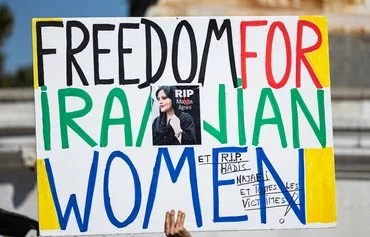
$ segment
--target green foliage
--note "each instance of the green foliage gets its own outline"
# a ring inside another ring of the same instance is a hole
[[[10,35],[13,23],[13,16],[11,12],[7,6],[3,4],[0,4],[0,87],[6,87],[11,82],[8,82],[9,78],[7,78],[4,74],[4,68],[5,56],[3,52],[2,51],[2,47],[4,43],[6,38]]]
[[[10,35],[13,23],[13,15],[9,8],[6,5],[0,4],[0,47],[2,46],[6,38]]]
[[[0,87],[31,87],[33,84],[33,70],[32,66],[25,66],[18,69],[12,74],[7,74],[1,77],[0,83]]]
[[[4,64],[6,59],[6,55],[3,52],[2,48],[7,38],[10,36],[12,29],[14,19],[13,18],[13,14],[9,8],[4,3],[0,3],[0,87],[27,87],[33,85],[33,73],[32,66],[24,66],[19,68],[12,74],[4,74]]]

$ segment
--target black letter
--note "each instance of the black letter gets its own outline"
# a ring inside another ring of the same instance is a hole
[[[100,49],[98,46],[98,33],[101,29],[101,31],[105,31],[114,30],[115,26],[110,24],[93,24],[93,51],[94,71],[94,79],[95,85],[104,84],[111,84],[115,83],[113,78],[109,79],[100,79],[99,72],[99,54],[108,54],[110,53],[110,49]]]
[[[159,80],[159,79],[162,75],[164,71],[167,58],[167,43],[165,35],[162,29],[155,22],[145,19],[141,19],[141,23],[145,25],[146,45],[146,82],[143,83],[138,86],[138,88],[144,88],[148,86],[152,83],[154,83]],[[152,66],[151,45],[151,28],[153,28],[156,32],[159,38],[161,46],[161,61],[157,71],[153,77],[152,74]]]
[[[123,48],[123,30],[124,28],[129,29],[138,29],[140,24],[136,23],[122,23],[120,24],[119,25],[118,43],[119,71],[119,83],[120,85],[131,84],[137,84],[139,83],[139,79],[125,79],[124,60],[124,54],[131,54],[133,49],[129,48]]]
[[[173,41],[172,56],[172,63],[173,71],[175,79],[178,83],[191,83],[193,80],[195,76],[197,67],[197,50],[195,36],[194,32],[191,26],[188,21],[184,20],[182,20],[177,26],[175,30]],[[191,70],[188,78],[184,80],[182,80],[179,74],[178,65],[178,46],[180,34],[183,27],[185,27],[188,33],[190,42],[191,66]]]
[[[55,48],[51,49],[46,49],[42,48],[42,38],[41,33],[42,27],[47,27],[51,26],[56,27],[63,27],[63,22],[61,21],[39,21],[37,22],[36,23],[36,36],[37,52],[37,56],[38,76],[38,83],[40,87],[45,85],[44,84],[44,80],[43,61],[43,55],[52,54],[56,54],[56,50]]]
[[[67,37],[66,52],[66,67],[67,85],[70,86],[72,85],[72,64],[73,64],[84,86],[88,85],[87,79],[78,63],[77,63],[76,59],[73,55],[80,52],[87,46],[89,39],[89,33],[87,29],[84,24],[78,21],[67,21],[66,33]],[[71,38],[72,27],[76,27],[80,29],[82,31],[83,35],[83,39],[80,45],[76,48],[72,49],[72,36]]]
[[[210,20],[207,33],[206,40],[203,52],[202,59],[200,67],[199,78],[198,82],[204,85],[204,80],[209,50],[212,34],[212,32],[214,32],[216,39],[219,40],[222,36],[226,28],[228,44],[229,59],[230,65],[231,74],[233,82],[234,87],[237,88],[237,77],[235,63],[233,44],[231,26],[230,20],[229,19],[225,19],[222,24],[220,29],[218,31],[217,24],[217,23],[215,19],[210,19]]]

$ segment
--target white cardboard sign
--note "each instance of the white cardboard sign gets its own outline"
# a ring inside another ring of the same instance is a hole
[[[109,18],[33,19],[33,32],[39,209],[41,235],[78,235],[162,232],[165,213],[169,209],[183,210],[187,213],[186,227],[193,231],[334,227],[336,220],[334,165],[331,112],[327,25],[325,17],[289,17]]]

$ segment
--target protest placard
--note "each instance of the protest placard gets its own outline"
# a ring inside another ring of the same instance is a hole
[[[163,232],[165,211],[179,208],[187,213],[186,226],[191,231],[308,228],[335,227],[336,216],[335,183],[327,27],[326,18],[310,16],[272,17],[255,17],[91,18],[33,19],[33,50],[34,62],[39,220],[41,235],[78,235]]]

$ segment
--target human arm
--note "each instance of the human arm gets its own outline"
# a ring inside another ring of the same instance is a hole
[[[4,209],[0,208],[0,235],[11,236],[28,236],[29,233],[33,231],[34,233],[38,235],[39,229],[39,224],[37,221],[18,213],[8,211]]]
[[[174,132],[174,136],[176,137],[180,144],[184,145],[184,144],[188,145],[193,144],[197,144],[196,137],[196,132],[195,125],[193,119],[191,115],[183,112],[179,116],[173,115],[173,116],[169,122],[169,123],[172,128]]]
[[[196,139],[196,129],[195,124],[193,118],[190,114],[186,113],[182,113],[180,116],[182,132],[182,135],[181,144],[185,144],[190,145],[195,144],[199,144],[197,140]]]
[[[174,132],[174,135],[181,145],[182,135],[183,131],[181,127],[181,122],[179,118],[174,114],[170,120],[169,122]]]
[[[175,220],[175,212],[176,211],[172,210],[166,212],[164,230],[166,236],[169,237],[192,237],[189,231],[184,227],[185,217],[185,213],[179,210],[177,214],[177,218]]]

